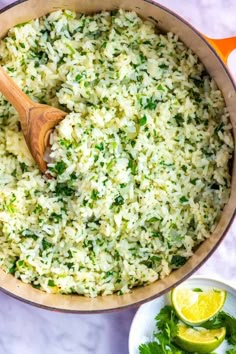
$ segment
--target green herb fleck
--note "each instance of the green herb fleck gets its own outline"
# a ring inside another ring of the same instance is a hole
[[[202,292],[204,291],[200,288],[195,288],[191,290],[194,292]]]
[[[146,104],[144,108],[146,109],[155,110],[158,102],[158,100],[151,98],[147,98]]]
[[[132,175],[135,175],[137,172],[137,162],[132,158],[130,158],[128,165],[128,166],[131,170]]]
[[[176,122],[177,126],[180,127],[183,125],[184,119],[182,114],[180,113],[178,113],[173,117]]]
[[[158,68],[164,69],[168,69],[168,65],[164,64],[162,64],[158,66],[160,67]]]
[[[53,280],[51,279],[49,279],[48,282],[48,286],[53,287],[55,287],[56,286]]]
[[[14,260],[11,266],[8,270],[8,273],[13,274],[15,274],[17,267],[17,262],[19,258],[18,258]]]
[[[61,221],[62,217],[62,214],[58,214],[54,212],[50,215],[49,220],[57,224]]]
[[[32,238],[36,241],[38,238],[38,237],[32,230],[26,229],[21,232],[22,236],[28,238]]]
[[[131,140],[130,145],[131,143],[132,148],[133,147],[136,145],[136,141],[135,140]]]
[[[156,231],[155,230],[152,234],[152,236],[156,238],[160,238],[162,236],[160,232]]]
[[[183,196],[179,199],[180,203],[184,203],[188,202],[188,199],[184,196]]]
[[[191,184],[196,185],[196,183],[198,179],[199,178],[194,178],[196,179],[191,179],[190,182]]]
[[[33,211],[33,213],[38,213],[36,212],[41,213],[43,209],[41,205],[37,204]]]
[[[46,250],[50,248],[51,246],[52,248],[52,244],[46,240],[44,238],[42,241],[42,246],[43,250]]]
[[[124,198],[120,195],[118,195],[115,199],[113,203],[113,205],[119,206],[117,205],[123,205],[124,203]]]
[[[157,217],[153,217],[147,220],[148,223],[153,223],[159,220]]]
[[[214,130],[214,134],[216,134],[217,135],[219,131],[221,131],[224,126],[224,124],[222,121]]]
[[[57,183],[55,187],[55,192],[56,196],[71,196],[74,192],[74,190],[73,189],[69,187],[67,183]]]
[[[164,91],[164,89],[162,85],[160,83],[157,87],[158,90],[160,91]]]
[[[147,59],[147,57],[142,54],[140,54],[140,60],[143,65],[144,61],[145,63]]]
[[[96,144],[95,147],[97,149],[101,151],[105,150],[104,149],[104,145],[102,141],[100,144]]]
[[[93,200],[97,200],[99,198],[99,194],[98,190],[94,189],[93,189],[91,193],[91,199]]]
[[[17,175],[17,170],[15,168],[11,174],[11,176],[16,177]]]
[[[22,173],[27,172],[28,172],[28,166],[24,163],[26,162],[19,162],[20,167],[22,171]]]
[[[66,167],[67,167],[65,162],[64,161],[60,161],[56,163],[55,166],[51,167],[53,168],[48,168],[52,171],[54,171],[59,175],[63,174],[66,169]]]
[[[147,120],[147,118],[145,114],[139,121],[139,125],[142,126],[146,124]]]
[[[175,266],[175,267],[179,267],[185,264],[187,260],[185,257],[177,255],[175,255],[172,257],[171,264]]]

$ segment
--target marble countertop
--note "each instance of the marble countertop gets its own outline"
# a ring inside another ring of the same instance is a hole
[[[38,309],[20,302],[0,292],[0,354],[124,354],[128,354],[128,336],[130,324],[136,309],[126,310],[117,313],[94,315],[82,315],[62,314]],[[236,0],[231,0],[159,0],[158,2],[175,11],[190,22],[208,36],[219,38],[236,35],[235,15],[236,11]],[[222,244],[214,254],[196,274],[206,275],[236,282],[236,222],[234,222]],[[232,71],[236,74],[236,60],[231,59]],[[6,0],[0,0],[0,8],[13,1]]]

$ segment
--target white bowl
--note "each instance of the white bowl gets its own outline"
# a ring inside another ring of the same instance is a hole
[[[129,337],[129,354],[139,354],[138,348],[140,344],[145,342],[152,341],[152,335],[155,328],[155,317],[159,312],[161,308],[170,303],[169,294],[167,294],[156,299],[141,306],[136,313],[133,319],[130,330]],[[205,278],[207,277],[200,277],[196,276],[189,279],[181,284],[191,288],[198,288],[205,289],[212,288],[225,289],[227,292],[227,297],[226,301],[222,310],[236,317],[236,285],[235,287],[231,285],[220,280]],[[225,340],[214,352],[220,354],[225,354],[229,346]]]

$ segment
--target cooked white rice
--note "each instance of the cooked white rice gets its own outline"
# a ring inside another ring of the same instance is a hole
[[[30,155],[19,126],[19,119],[14,109],[0,95],[0,267],[23,281],[48,292],[75,293],[89,296],[127,293],[133,286],[144,285],[165,277],[174,269],[182,265],[192,254],[195,247],[209,236],[217,222],[230,193],[230,177],[228,163],[234,150],[227,110],[221,93],[196,56],[173,34],[157,34],[154,24],[142,20],[133,12],[102,13],[90,16],[80,15],[67,11],[57,11],[46,17],[12,28],[0,45],[0,62],[23,90],[35,101],[62,107],[70,112],[57,128],[51,138],[52,148],[49,170],[55,178],[50,180],[42,176]]]

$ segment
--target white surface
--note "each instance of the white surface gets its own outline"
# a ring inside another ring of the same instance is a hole
[[[130,331],[129,340],[129,354],[138,354],[139,352],[138,348],[140,344],[144,343],[147,341],[152,341],[152,337],[155,326],[155,317],[159,312],[165,305],[169,304],[169,297],[170,296],[166,295],[159,298],[141,306],[137,312],[133,320]],[[223,289],[227,291],[227,297],[226,301],[222,310],[236,317],[236,290],[230,286],[224,283],[217,281],[206,279],[199,277],[195,278],[193,277],[184,283],[184,287],[185,286],[192,289],[195,288],[200,288],[204,290],[215,288],[216,289]],[[229,349],[229,346],[225,340],[214,352],[218,354],[225,354],[226,350]]]
[[[127,340],[130,322],[136,310],[128,310],[118,313],[102,315],[76,315],[60,314],[34,308],[18,301],[0,292],[0,354],[96,354],[128,354],[128,348]],[[236,24],[235,20],[236,6],[236,0],[160,0],[159,2],[175,11],[207,35],[214,37],[223,37],[236,35]],[[224,279],[236,281],[236,222],[219,248],[198,273],[210,276],[220,276]],[[0,0],[0,8],[11,1],[5,0]]]

